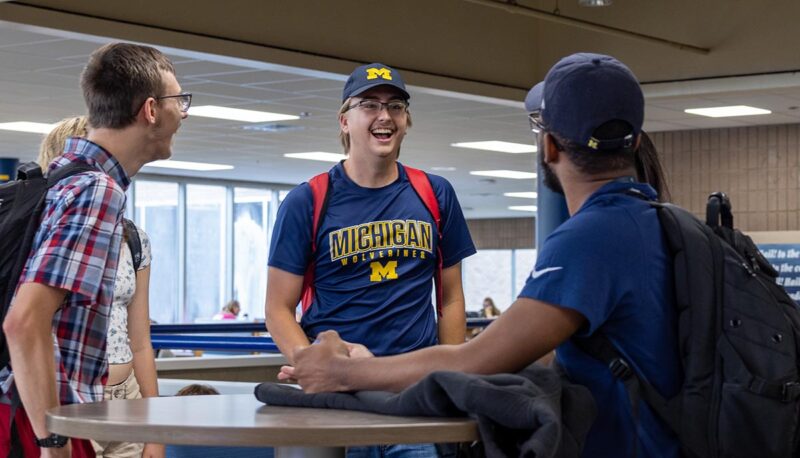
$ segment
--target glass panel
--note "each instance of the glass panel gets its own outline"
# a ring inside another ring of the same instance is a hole
[[[466,311],[481,311],[484,298],[491,297],[498,308],[502,311],[509,307],[512,301],[511,280],[511,250],[480,250],[474,255],[467,258],[463,261],[463,274]]]
[[[225,266],[226,256],[225,243],[226,213],[226,189],[222,186],[192,185],[186,185],[186,200],[187,204],[186,217],[186,307],[183,322],[191,322],[208,320],[221,309],[225,301]]]
[[[514,251],[514,271],[515,275],[514,282],[514,300],[520,294],[529,276],[535,265],[537,253],[537,249],[518,249]]]
[[[233,273],[234,297],[240,302],[241,310],[241,317],[245,319],[264,318],[264,306],[266,287],[268,246],[267,229],[269,225],[269,203],[271,199],[272,191],[267,189],[235,188],[233,213],[234,225],[234,269]]]
[[[178,299],[179,275],[178,198],[178,185],[174,183],[135,180],[135,220],[140,227],[147,232],[151,242],[152,259],[150,281],[150,317],[158,323],[174,323],[180,320]]]

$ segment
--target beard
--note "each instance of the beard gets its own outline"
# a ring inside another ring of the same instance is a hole
[[[564,191],[559,179],[551,168],[544,160],[544,154],[540,152],[543,151],[540,145],[539,163],[541,172],[543,173],[543,182],[546,187],[557,194],[564,195]]]

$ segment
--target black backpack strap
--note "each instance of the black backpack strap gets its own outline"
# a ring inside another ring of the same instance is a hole
[[[124,237],[131,253],[134,271],[138,271],[141,264],[143,255],[142,250],[141,240],[139,236],[138,230],[133,221],[126,218],[122,219]]]
[[[84,162],[72,162],[64,166],[51,171],[47,176],[47,187],[49,188],[53,186],[63,179],[85,172],[96,171],[100,172],[100,170],[96,167]]]
[[[679,432],[680,416],[677,403],[672,403],[667,400],[648,382],[640,377],[626,359],[616,348],[607,336],[600,330],[591,336],[583,338],[576,338],[570,339],[578,348],[588,355],[606,364],[613,376],[623,382],[631,405],[631,411],[634,423],[634,443],[633,448],[635,457],[637,453],[639,417],[639,400],[644,400],[653,410],[676,434]]]

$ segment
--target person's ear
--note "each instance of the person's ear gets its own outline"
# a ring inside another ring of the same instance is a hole
[[[549,164],[550,163],[558,162],[561,151],[558,144],[550,133],[544,133],[543,146],[544,151],[542,152],[543,156],[544,162]]]
[[[157,105],[158,101],[152,97],[148,97],[143,103],[137,116],[141,116],[148,124],[155,124],[156,120]]]

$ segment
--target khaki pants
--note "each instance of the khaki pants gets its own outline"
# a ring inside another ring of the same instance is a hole
[[[143,450],[144,444],[140,443],[116,442],[100,442],[92,441],[97,457],[110,458],[126,458],[141,457]],[[104,400],[113,400],[138,399],[142,397],[140,391],[138,383],[132,371],[126,380],[119,384],[104,387]]]

